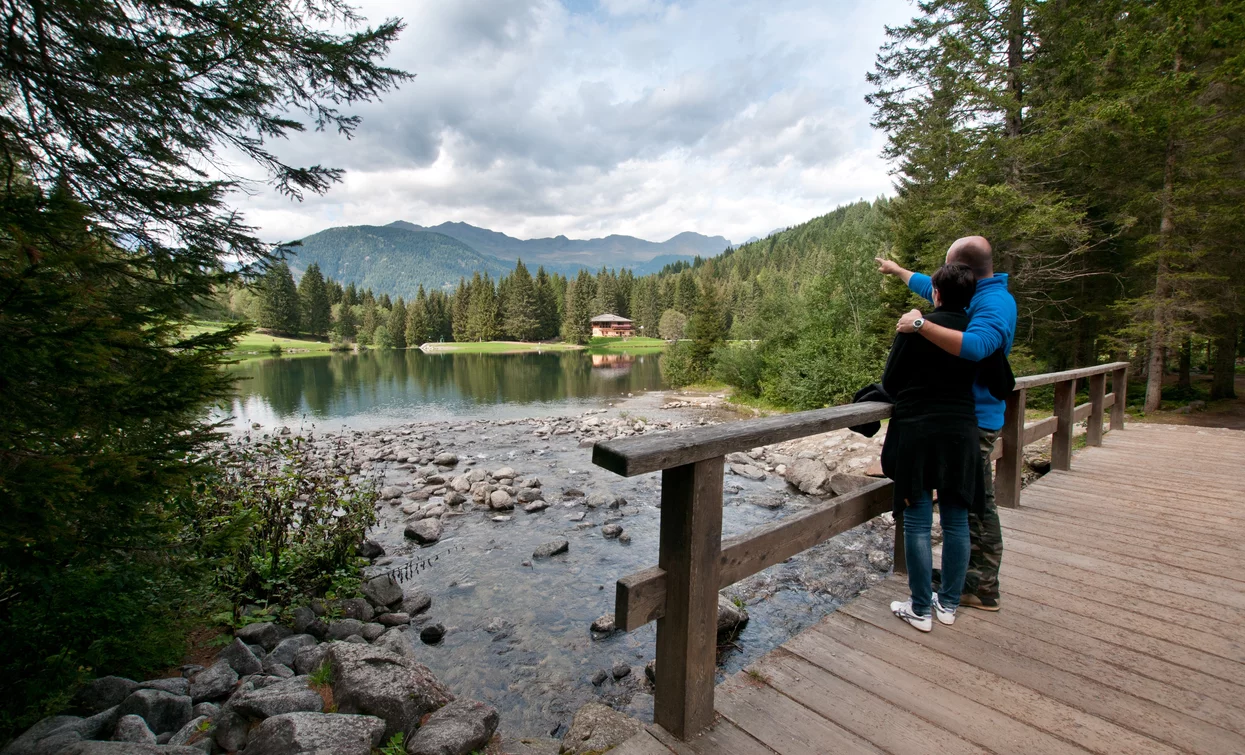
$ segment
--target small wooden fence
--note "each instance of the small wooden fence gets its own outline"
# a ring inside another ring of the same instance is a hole
[[[624,577],[616,585],[615,625],[627,632],[657,620],[654,722],[685,741],[713,723],[718,591],[891,509],[891,482],[883,479],[822,506],[723,541],[721,536],[724,460],[726,454],[888,418],[890,404],[868,402],[766,418],[693,428],[677,432],[600,442],[593,447],[593,463],[625,477],[662,471],[659,565]],[[1104,411],[1110,408],[1110,430],[1123,427],[1127,363],[1118,363],[1020,378],[1006,404],[1005,424],[995,448],[997,506],[1018,506],[1022,476],[1024,446],[1052,434],[1052,469],[1069,470],[1075,422],[1088,418],[1087,444],[1101,445]],[[1024,423],[1026,392],[1034,387],[1055,385],[1055,415],[1031,424]],[[904,572],[901,519],[896,522],[895,569]],[[1077,380],[1088,380],[1090,402],[1075,406]],[[1112,393],[1105,393],[1106,374],[1111,374]]]

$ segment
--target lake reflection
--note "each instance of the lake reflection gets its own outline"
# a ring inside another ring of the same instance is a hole
[[[312,424],[334,429],[341,426],[372,427],[399,421],[431,420],[452,417],[519,417],[579,410],[607,399],[662,388],[657,354],[596,356],[583,351],[512,354],[425,354],[417,349],[310,357],[259,359],[232,366],[231,371],[239,376],[237,395],[226,411],[237,419],[236,427]]]

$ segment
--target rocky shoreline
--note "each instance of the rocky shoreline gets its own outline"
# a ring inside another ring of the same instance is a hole
[[[613,580],[656,562],[660,474],[624,479],[591,465],[589,448],[597,441],[680,429],[734,418],[718,398],[653,393],[570,417],[419,422],[331,435],[306,434],[305,452],[314,465],[374,480],[379,487],[378,521],[366,543],[365,598],[298,607],[291,627],[256,623],[239,629],[235,641],[208,669],[184,668],[185,678],[143,683],[98,679],[91,688],[110,689],[112,696],[77,708],[78,718],[41,722],[3,752],[47,752],[45,741],[128,739],[145,747],[126,752],[208,752],[287,753],[332,731],[351,738],[336,751],[366,751],[403,730],[407,752],[471,753],[500,731],[493,752],[528,753],[585,752],[600,748],[600,736],[575,743],[581,731],[630,730],[627,721],[651,719],[653,626],[627,634],[613,631]],[[720,603],[719,672],[731,674],[885,576],[891,565],[893,522],[883,516],[724,590]],[[724,482],[724,535],[728,537],[847,493],[874,479],[881,443],[844,430],[729,455]],[[460,743],[422,750],[417,740],[437,733],[438,715]],[[367,680],[351,668],[386,668],[383,681]],[[76,752],[122,752],[100,742],[82,743]],[[384,694],[427,702],[395,709]],[[330,719],[348,715],[377,719],[336,726]],[[365,694],[358,689],[375,681],[387,693]],[[460,705],[439,707],[459,695]],[[286,701],[265,708],[264,699]]]

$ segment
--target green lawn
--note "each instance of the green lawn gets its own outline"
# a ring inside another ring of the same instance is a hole
[[[654,353],[662,350],[667,346],[667,342],[661,339],[645,337],[615,338],[593,338],[589,341],[588,348],[590,352],[599,354],[608,353]]]
[[[489,341],[487,342],[456,342],[434,343],[425,344],[427,353],[463,353],[496,354],[576,350],[583,348],[572,344],[505,341]]]
[[[280,337],[258,332],[251,332],[237,341],[234,348],[230,353],[235,356],[244,357],[267,357],[273,355],[271,350],[274,345],[280,347],[283,352],[295,354],[326,354],[330,352],[331,343],[324,341],[306,340]],[[226,324],[217,322],[201,321],[187,328],[187,335],[193,335],[204,332],[209,332],[221,329]]]

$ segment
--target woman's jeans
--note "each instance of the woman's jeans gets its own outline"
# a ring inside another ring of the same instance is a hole
[[[915,501],[910,501],[903,515],[904,544],[913,611],[922,616],[930,614],[932,599],[932,566],[931,535],[933,502],[931,491],[924,491]],[[944,609],[953,610],[959,605],[971,549],[969,537],[967,509],[960,507],[940,506],[940,518],[943,534],[940,601]]]

